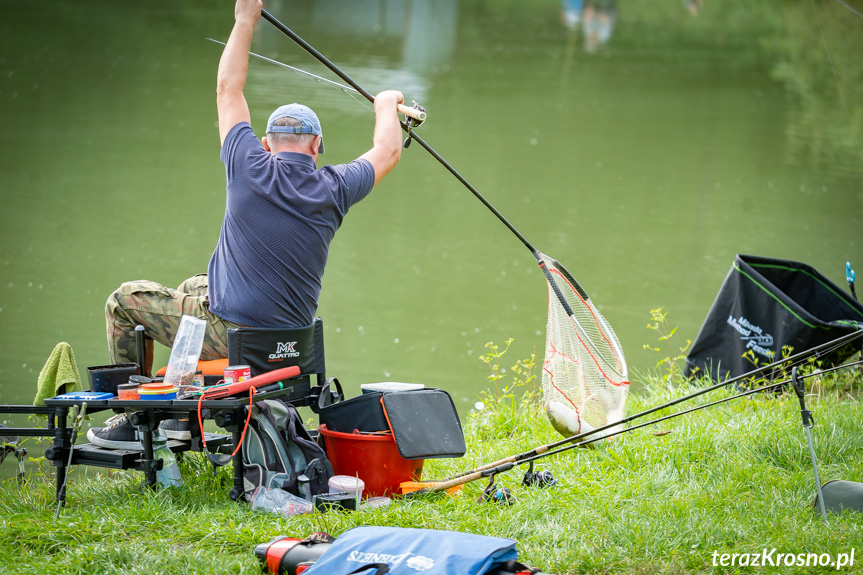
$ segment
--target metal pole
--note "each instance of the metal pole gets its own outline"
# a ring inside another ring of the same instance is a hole
[[[818,501],[821,514],[826,526],[828,522],[826,509],[821,488],[821,483],[817,467],[817,462],[812,439],[810,429],[814,424],[814,419],[810,411],[806,410],[805,399],[805,386],[803,381],[797,378],[797,365],[792,370],[792,378],[793,386],[800,402],[802,421],[808,444],[811,462],[813,470]]]

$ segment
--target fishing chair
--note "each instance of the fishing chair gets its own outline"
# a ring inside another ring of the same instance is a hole
[[[292,384],[296,392],[283,399],[298,405],[309,405],[316,413],[320,407],[341,401],[344,397],[338,384],[331,386],[326,374],[323,332],[323,320],[317,317],[311,325],[297,328],[260,328],[244,327],[229,329],[227,339],[230,365],[249,365],[253,376],[286,367],[298,366],[301,372],[300,381]],[[315,376],[315,387],[311,386],[311,376]]]
[[[316,318],[312,324],[303,327],[263,328],[244,327],[229,329],[227,335],[228,365],[249,365],[252,377],[278,369],[295,366],[300,367],[300,376],[281,383],[291,392],[279,395],[280,399],[297,407],[327,405],[342,400],[343,396],[330,391],[330,386],[326,379],[322,318]],[[233,416],[233,423],[226,425],[224,419],[216,423],[234,433],[234,442],[239,441],[239,431],[243,425],[245,406]],[[226,464],[231,458],[209,456],[214,467]],[[240,458],[234,458],[235,478],[242,477],[242,463]],[[235,485],[230,498],[235,499],[242,495],[242,483]],[[234,447],[228,446],[220,449],[220,454],[235,448],[235,442]],[[311,385],[312,375],[315,379],[315,387]]]
[[[250,365],[252,377],[277,369],[298,365],[303,375],[316,375],[316,384],[321,385],[326,378],[322,319],[317,317],[311,325],[297,328],[260,328],[244,327],[229,329],[227,337],[228,342],[228,361],[230,365]]]
[[[228,358],[198,362],[198,369],[203,371],[207,385],[213,385],[221,379],[225,368],[236,365],[249,365],[253,376],[285,367],[298,366],[303,376],[315,375],[317,386],[323,385],[326,377],[322,318],[316,318],[312,324],[303,327],[263,328],[244,327],[229,329],[227,334]],[[167,367],[162,367],[155,375],[164,376]]]

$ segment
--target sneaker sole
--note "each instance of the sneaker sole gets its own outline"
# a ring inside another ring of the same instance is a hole
[[[102,439],[95,435],[96,430],[103,428],[90,428],[87,433],[87,437],[92,444],[102,448],[120,450],[124,450],[139,451],[143,450],[143,446],[140,441],[114,441]]]

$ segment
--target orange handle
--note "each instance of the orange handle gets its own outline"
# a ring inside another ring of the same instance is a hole
[[[253,386],[257,387],[276,382],[285,379],[289,379],[300,375],[300,370],[298,366],[291,366],[262,374],[241,382],[222,385],[206,390],[202,395],[204,400],[217,399],[241,393],[248,390]]]

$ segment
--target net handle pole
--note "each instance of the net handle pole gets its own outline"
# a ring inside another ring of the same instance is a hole
[[[537,447],[531,450],[496,461],[451,477],[450,479],[455,479],[478,472],[483,472],[510,463],[520,463],[525,462],[536,456],[583,439],[587,437],[616,426],[623,425],[659,411],[668,408],[718,389],[754,376],[783,364],[797,362],[806,359],[832,347],[837,348],[846,344],[863,335],[863,328],[805,351],[789,357],[755,369],[749,372],[695,392],[653,408],[648,409],[618,421],[607,424],[591,431],[571,436],[555,442]],[[582,444],[592,443],[593,440]]]
[[[411,137],[468,189],[476,198],[500,220],[532,253],[538,262],[542,263],[542,258],[540,253],[514,225],[458,171],[418,135],[414,134]]]
[[[452,174],[504,224],[535,256],[538,261],[542,261],[538,252],[530,242],[463,176],[425,141],[408,127],[405,123],[401,123],[402,129],[410,135],[411,139],[415,141]],[[374,103],[374,97],[366,90],[332,62],[307,42],[278,20],[263,8],[261,12],[262,17],[329,69],[369,101]]]

